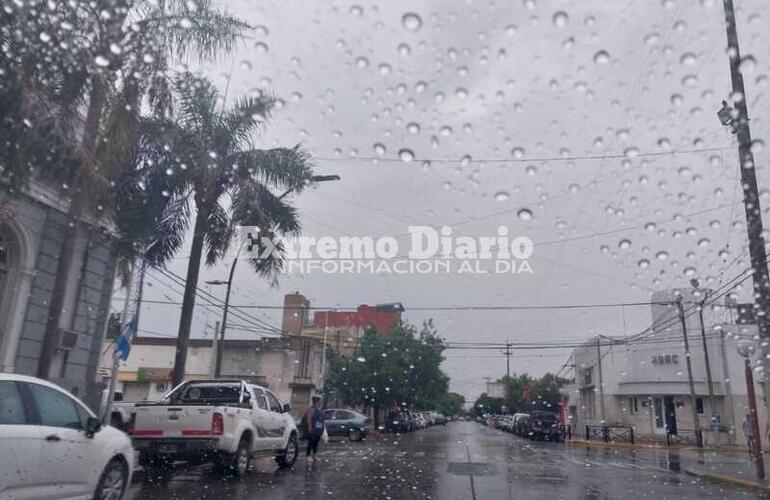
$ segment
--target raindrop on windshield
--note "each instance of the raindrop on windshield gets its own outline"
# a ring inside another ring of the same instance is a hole
[[[414,154],[412,150],[404,148],[406,149],[401,149],[398,153],[399,157],[401,161],[406,163],[410,162],[414,160]]]
[[[518,210],[517,214],[518,218],[524,221],[528,221],[532,219],[533,214],[532,214],[531,210],[530,210],[526,208],[521,208],[523,209]]]
[[[418,31],[422,25],[422,19],[418,14],[410,12],[403,15],[402,18],[402,25],[408,30],[414,32]]]
[[[596,52],[593,57],[594,62],[597,64],[603,65],[609,63],[610,59],[608,52],[604,50],[599,50],[601,51]]]

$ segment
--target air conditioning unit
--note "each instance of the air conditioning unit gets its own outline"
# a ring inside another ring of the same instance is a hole
[[[56,330],[56,337],[54,343],[54,348],[62,350],[74,350],[77,346],[79,335],[78,333],[70,330],[61,329],[61,328]]]

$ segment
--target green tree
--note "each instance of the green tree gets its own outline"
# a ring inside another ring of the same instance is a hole
[[[501,409],[505,402],[504,398],[491,397],[486,393],[482,393],[475,401],[472,411],[478,416],[489,413],[494,414],[500,414],[502,410]]]
[[[449,378],[440,370],[444,345],[433,324],[430,320],[419,330],[410,325],[401,325],[395,328],[387,338],[380,337],[372,328],[364,334],[356,354],[351,359],[334,354],[330,358],[330,371],[325,387],[348,405],[370,407],[374,410],[375,426],[379,426],[379,409],[400,406],[416,409],[435,409],[447,394]]]
[[[225,256],[230,246],[235,225],[258,226],[260,235],[276,241],[276,235],[298,234],[300,227],[297,211],[278,194],[282,191],[301,192],[312,180],[312,170],[308,155],[298,147],[263,150],[255,147],[256,134],[265,125],[276,99],[266,94],[240,98],[228,108],[220,107],[221,97],[214,85],[206,79],[185,72],[175,80],[175,113],[172,118],[150,117],[141,123],[142,137],[139,152],[141,169],[137,173],[141,181],[131,180],[119,186],[120,198],[125,199],[126,215],[118,218],[136,238],[144,239],[150,233],[158,233],[143,253],[149,265],[161,265],[181,248],[192,218],[192,237],[178,335],[173,384],[180,383],[184,375],[189,337],[201,261],[205,253],[205,264],[213,265]],[[248,261],[259,275],[274,278],[283,266],[284,247],[278,242],[273,253],[263,256],[264,247],[258,238],[257,245]],[[148,225],[136,224],[136,214],[158,204],[160,209],[150,208],[149,216],[159,213]]]
[[[465,401],[464,396],[453,392],[448,392],[442,397],[440,397],[435,407],[436,409],[445,415],[450,416],[454,416],[459,414],[462,412]]]
[[[510,377],[504,377],[500,381],[504,383],[506,388],[506,394],[505,403],[510,413],[525,412],[536,410],[557,411],[559,403],[562,399],[560,390],[568,381],[553,374],[547,373],[538,379],[526,374],[514,375]]]
[[[133,169],[138,142],[140,109],[145,105],[158,115],[165,115],[172,100],[168,76],[171,61],[192,55],[201,60],[209,60],[223,51],[229,51],[249,28],[245,23],[213,7],[210,0],[77,0],[56,3],[40,0],[6,3],[0,14],[0,81],[0,102],[4,111],[0,126],[0,167],[14,189],[23,188],[30,177],[50,178],[61,186],[62,196],[69,200],[68,219],[54,283],[38,375],[47,376],[53,333],[60,323],[66,286],[74,257],[75,242],[82,232],[81,223],[88,216],[111,216],[114,207],[113,184],[117,178]]]

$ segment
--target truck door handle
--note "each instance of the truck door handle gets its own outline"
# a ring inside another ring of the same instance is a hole
[[[56,442],[61,441],[61,438],[57,435],[54,434],[46,436],[45,440],[51,442]]]

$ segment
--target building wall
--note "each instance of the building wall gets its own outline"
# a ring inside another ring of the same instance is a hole
[[[18,277],[9,300],[22,300],[11,313],[4,303],[2,319],[6,326],[0,348],[2,370],[37,376],[58,263],[64,241],[67,219],[65,214],[66,206],[49,190],[35,183],[28,196],[11,197],[0,191],[0,221],[18,229],[24,253],[19,263]],[[77,345],[71,350],[55,350],[48,368],[49,380],[76,394],[93,408],[97,405],[102,388],[96,375],[115,273],[115,258],[110,239],[93,226],[81,226],[78,233],[70,278],[66,291],[61,327],[78,333]]]
[[[577,432],[582,433],[586,424],[597,425],[601,423],[632,425],[640,435],[665,434],[665,429],[656,428],[654,416],[655,398],[673,397],[677,427],[691,432],[694,427],[684,347],[680,339],[682,330],[672,329],[657,332],[644,343],[637,339],[632,344],[600,345],[601,354],[605,415],[602,423],[596,343],[594,339],[572,352],[575,366],[575,382],[567,391],[570,406],[575,409],[573,419]],[[756,325],[738,325],[724,324],[706,329],[706,340],[712,376],[716,410],[723,426],[734,429],[736,440],[742,442],[741,424],[748,407],[744,362],[735,349],[735,334],[752,338],[756,333]],[[696,330],[687,329],[696,398],[702,398],[703,413],[698,416],[700,429],[709,429],[711,411],[702,340],[699,323]],[[761,380],[755,379],[760,428],[764,430],[766,420]],[[584,378],[587,370],[591,375],[591,384]],[[727,383],[731,386],[732,402],[728,396]],[[610,343],[612,339],[600,338],[602,344]],[[631,397],[636,397],[636,409],[631,402]],[[726,333],[723,347],[721,332]],[[728,363],[725,371],[723,359]]]

